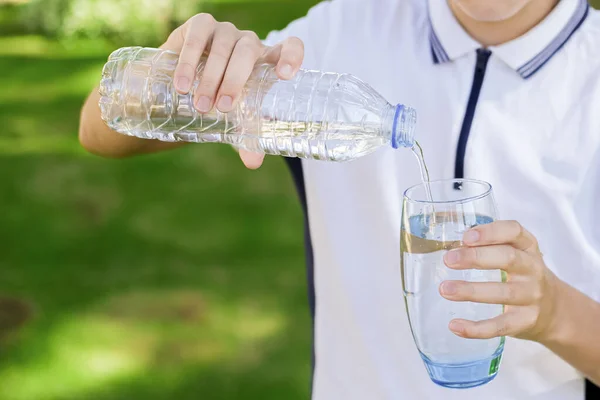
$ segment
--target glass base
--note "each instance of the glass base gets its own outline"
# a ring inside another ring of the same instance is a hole
[[[496,377],[502,356],[502,345],[498,351],[488,358],[461,364],[447,364],[435,363],[425,356],[421,354],[423,360],[430,377],[433,382],[440,386],[448,388],[461,389],[471,388],[483,385],[491,381]]]

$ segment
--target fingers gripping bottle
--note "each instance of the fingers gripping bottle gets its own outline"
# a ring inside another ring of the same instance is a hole
[[[171,142],[178,141],[201,143],[226,143],[242,149],[260,153],[329,161],[348,161],[368,154],[384,146],[413,147],[416,118],[415,110],[407,106],[390,104],[372,88],[352,75],[306,70],[300,70],[293,80],[279,80],[272,65],[262,64],[255,67],[234,110],[228,113],[221,113],[215,108],[207,113],[200,113],[193,107],[193,94],[202,74],[206,59],[201,60],[192,90],[183,95],[176,92],[173,77],[179,54],[164,50],[152,48],[126,47],[112,53],[103,69],[100,87],[101,98],[99,102],[102,118],[110,128],[125,135]]]

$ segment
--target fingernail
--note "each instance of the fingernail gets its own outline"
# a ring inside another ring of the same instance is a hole
[[[218,109],[221,111],[226,112],[231,110],[232,106],[232,98],[229,96],[222,96],[219,101],[218,104]]]
[[[441,286],[441,290],[443,294],[448,295],[453,295],[457,293],[457,286],[455,283],[451,282],[443,282]]]
[[[201,96],[197,101],[196,103],[196,107],[198,111],[203,112],[205,113],[210,111],[210,109],[211,101],[209,97],[205,96]]]
[[[281,66],[280,70],[280,74],[284,77],[290,78],[291,77],[293,72],[293,68],[289,64],[285,64]]]
[[[479,240],[480,236],[479,232],[475,230],[472,230],[468,231],[464,234],[463,241],[467,243],[475,243]]]
[[[179,77],[176,84],[177,89],[182,92],[186,92],[189,91],[190,80],[186,77]]]
[[[460,259],[460,257],[459,250],[451,250],[446,253],[444,257],[445,261],[447,265],[454,265],[458,263]]]
[[[458,334],[461,334],[463,331],[463,327],[461,323],[454,320],[449,323],[449,329],[454,332]]]

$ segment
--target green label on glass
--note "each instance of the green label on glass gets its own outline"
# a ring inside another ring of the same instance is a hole
[[[489,375],[493,375],[494,374],[498,371],[501,359],[502,356],[500,354],[499,356],[493,359],[490,364]]]

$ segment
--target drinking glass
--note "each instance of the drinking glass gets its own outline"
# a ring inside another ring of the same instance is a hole
[[[497,316],[503,312],[503,305],[448,301],[439,294],[439,286],[445,280],[455,280],[477,282],[503,282],[506,275],[500,270],[452,270],[444,264],[443,257],[446,251],[463,246],[462,236],[470,227],[495,221],[497,212],[491,185],[482,181],[462,179],[433,181],[428,184],[432,196],[428,196],[426,183],[414,186],[406,190],[403,201],[401,231],[401,268],[405,303],[414,340],[432,381],[441,386],[451,388],[469,388],[484,384],[492,380],[497,374],[504,346],[504,336],[488,339],[473,339],[461,338],[450,331],[448,326],[451,319],[460,318],[475,321],[489,319]]]

